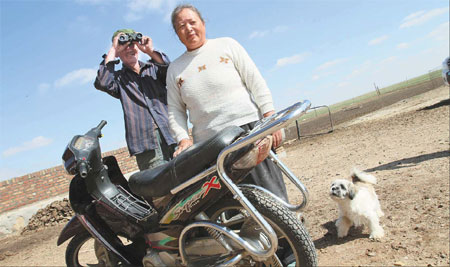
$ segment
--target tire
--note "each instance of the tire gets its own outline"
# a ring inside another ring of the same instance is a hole
[[[83,232],[85,233],[80,233],[74,236],[69,243],[66,249],[66,253],[65,257],[66,261],[66,265],[69,267],[90,266],[116,266],[118,262],[106,249],[106,248],[94,241],[96,240],[87,232]]]
[[[304,226],[297,218],[294,213],[290,211],[284,206],[269,195],[260,190],[241,187],[242,192],[254,206],[263,216],[273,228],[279,237],[278,248],[276,253],[283,266],[294,266],[293,262],[295,261],[295,266],[317,266],[317,256],[314,244]],[[211,220],[220,223],[225,213],[226,214],[234,216],[240,210],[242,213],[243,209],[239,202],[233,199],[231,195],[228,195],[216,203],[206,211]],[[224,224],[228,227],[234,230],[239,230],[244,223],[232,225]],[[246,220],[254,220],[248,216]],[[261,262],[259,265],[269,265]]]

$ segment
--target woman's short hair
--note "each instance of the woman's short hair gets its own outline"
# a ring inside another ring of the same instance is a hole
[[[189,9],[196,13],[203,23],[204,23],[204,20],[201,14],[198,10],[197,8],[190,4],[180,4],[173,10],[171,16],[171,20],[173,28],[175,31],[176,33],[176,28],[175,24],[176,22],[176,18],[180,12],[184,9]]]

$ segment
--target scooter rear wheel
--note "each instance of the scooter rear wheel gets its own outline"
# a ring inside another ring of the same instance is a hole
[[[283,266],[317,266],[317,256],[315,248],[311,238],[301,222],[297,219],[295,215],[280,203],[262,191],[254,189],[245,188],[241,188],[243,193],[274,229],[279,239],[279,245],[276,253],[278,258]],[[221,224],[238,232],[242,231],[244,226],[249,224],[248,220],[253,220],[243,208],[238,201],[234,199],[229,195],[219,201],[209,208],[207,213],[211,220],[217,223]],[[266,266],[272,264],[260,262],[256,266]],[[244,261],[239,264],[248,265],[248,263]]]

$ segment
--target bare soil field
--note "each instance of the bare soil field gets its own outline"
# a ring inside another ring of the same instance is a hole
[[[289,146],[285,145],[286,156],[281,159],[296,174],[309,190],[310,200],[303,214],[306,219],[305,224],[316,246],[320,266],[449,266],[449,208],[450,204],[449,189],[449,163],[450,158],[449,143],[449,87],[442,87],[405,99],[363,116],[355,116],[350,120],[342,120],[331,133],[315,135],[292,142]],[[370,241],[367,228],[352,228],[347,237],[338,240],[334,223],[338,216],[337,206],[329,196],[329,187],[332,181],[339,178],[348,178],[352,167],[357,167],[378,177],[378,183],[375,187],[385,216],[380,219],[385,232],[385,237],[379,241]],[[66,243],[56,248],[56,241],[63,224],[53,227],[0,239],[0,266],[65,266],[64,254]],[[299,202],[302,196],[289,184],[288,189],[291,202]]]
[[[333,124],[337,125],[373,112],[382,108],[389,106],[402,100],[410,98],[427,92],[437,87],[438,84],[443,84],[442,79],[439,77],[430,82],[426,82],[418,84],[399,90],[384,93],[378,96],[357,101],[346,107],[333,111],[332,116],[331,114]],[[325,133],[331,129],[330,118],[327,112],[326,114],[318,115],[318,117],[301,122],[301,136],[308,136],[319,133]],[[288,135],[288,139],[297,137],[296,129],[290,129]],[[312,103],[312,106],[316,106],[318,103]]]

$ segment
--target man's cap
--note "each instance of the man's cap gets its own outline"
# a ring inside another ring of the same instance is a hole
[[[137,33],[132,29],[119,29],[121,30],[117,30],[116,33],[115,31],[112,37],[112,41],[114,41],[114,38],[121,33],[130,34],[132,34]]]

